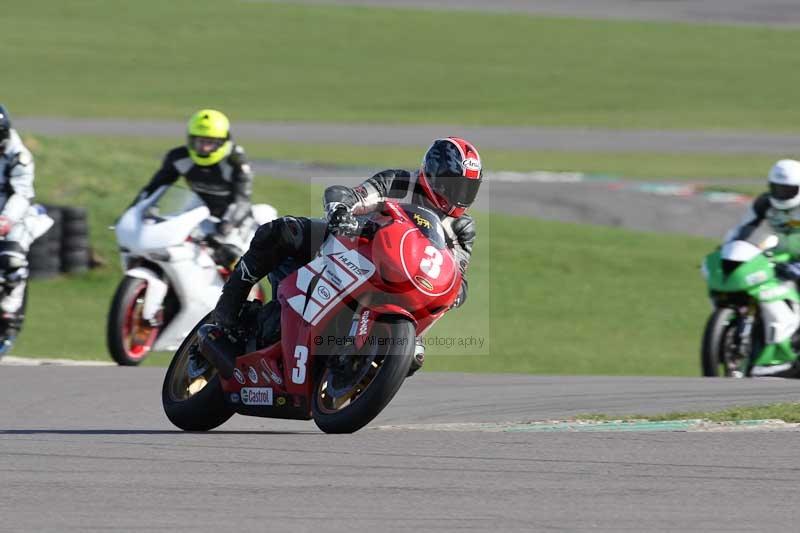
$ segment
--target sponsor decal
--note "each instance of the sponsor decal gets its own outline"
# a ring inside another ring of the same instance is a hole
[[[258,375],[255,369],[251,366],[248,369],[248,377],[250,381],[254,384],[258,384]]]
[[[425,289],[429,291],[433,291],[434,290],[434,286],[432,285],[430,281],[423,277],[417,275],[414,278],[416,282]]]
[[[462,163],[465,169],[475,171],[481,171],[481,165],[479,161],[473,158],[467,158]]]
[[[372,271],[368,269],[362,269],[352,260],[343,253],[337,253],[331,254],[331,256],[337,258],[339,263],[343,264],[345,266],[359,278],[366,275]]]
[[[239,368],[235,368],[234,371],[234,376],[237,382],[244,386],[245,383],[245,379],[243,374]]]
[[[769,278],[765,271],[757,271],[746,276],[745,281],[750,285],[754,285],[765,281]]]
[[[271,368],[267,365],[266,361],[262,358],[259,362],[262,369],[262,375],[268,382],[272,382],[279,386],[283,386],[283,381],[281,377]]]
[[[240,393],[242,403],[246,405],[260,405],[264,406],[273,404],[273,388],[250,388],[246,387],[241,389]]]
[[[418,226],[430,229],[432,226],[431,222],[417,213],[414,213],[413,218],[415,222]]]
[[[366,335],[368,330],[369,318],[370,312],[367,308],[362,314],[359,323],[358,336]]]
[[[281,396],[277,398],[276,402],[278,406],[284,406],[286,403],[286,398],[282,396]]]
[[[330,299],[331,295],[330,291],[325,287],[324,286],[320,286],[317,288],[317,292],[320,297],[326,300]]]
[[[326,273],[326,278],[334,285],[339,289],[343,288],[345,284],[339,276],[338,276],[329,269]]]
[[[229,398],[232,403],[239,403],[240,401],[240,395],[237,393],[231,393]]]

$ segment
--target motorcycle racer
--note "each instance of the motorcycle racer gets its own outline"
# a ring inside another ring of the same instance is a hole
[[[241,254],[241,250],[226,241],[227,237],[250,217],[253,175],[243,148],[232,140],[229,120],[222,112],[212,109],[201,109],[191,116],[187,125],[187,143],[171,150],[166,154],[161,167],[137,196],[134,203],[149,195],[162,186],[174,184],[182,175],[190,187],[208,206],[212,216],[220,218],[216,228],[216,240],[220,245],[214,259],[223,266],[230,266]]]
[[[388,199],[419,205],[431,209],[439,215],[443,224],[448,247],[452,250],[463,276],[467,270],[475,238],[475,222],[465,211],[474,202],[482,180],[482,163],[477,149],[466,140],[455,137],[435,139],[424,156],[421,168],[414,173],[404,170],[385,170],[371,177],[355,188],[336,185],[327,188],[324,194],[324,204],[327,220],[288,216],[277,219],[260,227],[246,252],[225,285],[215,310],[215,321],[224,329],[233,329],[237,324],[243,303],[252,286],[267,274],[272,274],[270,279],[275,289],[277,280],[313,258],[320,246],[328,229],[335,233],[344,234],[357,228],[355,216],[369,213],[380,208],[381,204]],[[424,361],[424,344],[418,339],[410,374],[421,368]],[[468,285],[464,276],[459,295],[453,307],[459,307],[466,300]]]
[[[793,259],[789,262],[776,264],[776,274],[787,283],[797,283],[800,279],[800,161],[785,159],[777,162],[770,170],[768,176],[768,184],[769,190],[756,198],[741,223],[726,235],[725,241],[745,240],[756,231],[764,221],[778,237],[778,245],[775,251],[789,253]],[[756,359],[752,372],[752,376],[774,375],[789,369],[794,363],[797,357],[792,347],[792,337],[800,325],[800,309],[787,300],[784,306],[761,304],[764,321],[765,346]]]
[[[25,294],[28,275],[27,253],[32,240],[21,220],[28,214],[31,200],[34,196],[34,162],[31,154],[12,125],[10,117],[4,106],[0,105],[0,194],[0,270],[6,288],[0,302],[0,358],[9,351],[22,326],[24,315]]]

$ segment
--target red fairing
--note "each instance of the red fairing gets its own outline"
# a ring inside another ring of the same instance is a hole
[[[278,298],[281,305],[281,341],[270,347],[237,358],[237,372],[231,380],[223,380],[223,389],[229,393],[252,394],[253,387],[263,395],[256,399],[266,402],[270,399],[262,391],[269,387],[274,409],[278,398],[287,407],[305,406],[309,417],[316,367],[315,359],[323,339],[351,337],[360,344],[381,315],[404,315],[414,320],[419,335],[441,317],[457,298],[461,282],[461,275],[451,251],[445,247],[439,220],[432,212],[416,207],[388,203],[383,213],[375,214],[371,221],[376,229],[370,237],[349,238],[329,236],[324,243],[319,256],[283,280],[278,289]],[[331,332],[332,326],[346,323],[348,330]],[[327,355],[331,355],[331,343],[325,342]],[[265,416],[278,416],[272,411]]]

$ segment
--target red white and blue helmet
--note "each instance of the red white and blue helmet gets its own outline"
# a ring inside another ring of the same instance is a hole
[[[448,137],[435,140],[424,156],[419,176],[422,187],[429,200],[437,207],[449,216],[458,217],[474,202],[482,181],[482,164],[480,156],[475,146],[463,139],[455,137]]]

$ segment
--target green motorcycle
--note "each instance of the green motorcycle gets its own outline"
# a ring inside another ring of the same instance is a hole
[[[777,253],[771,249],[777,242],[773,236],[760,246],[747,241],[731,241],[707,256],[702,266],[702,272],[708,284],[709,293],[714,309],[706,324],[702,342],[701,356],[703,375],[709,377],[722,376],[738,378],[759,376],[798,377],[797,353],[800,348],[800,336],[797,332],[800,321],[800,298],[796,284],[779,279],[774,265],[791,260],[789,253]]]

